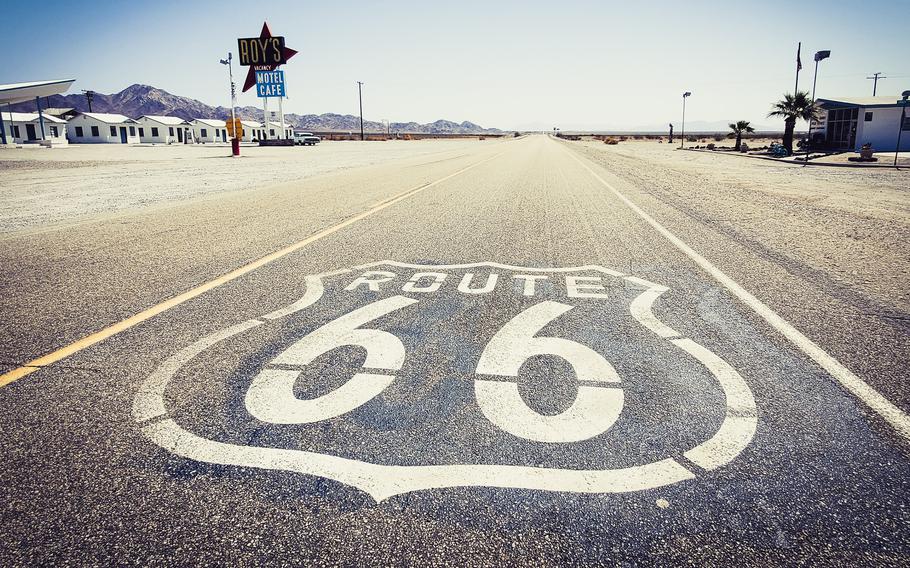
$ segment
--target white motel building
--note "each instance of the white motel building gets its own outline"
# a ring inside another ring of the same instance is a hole
[[[42,136],[40,120],[38,113],[3,112],[3,125],[9,140],[15,144],[32,143],[40,143]],[[53,145],[68,144],[66,135],[67,125],[66,121],[54,116],[43,114],[44,126],[44,141],[49,142]]]
[[[243,132],[242,141],[249,142],[260,139],[261,131],[263,127],[261,123],[255,121],[245,120],[241,120]]]
[[[192,141],[192,127],[189,122],[179,117],[148,115],[136,119],[140,139],[142,143],[163,144],[181,144]]]
[[[227,132],[225,120],[209,119],[196,119],[192,121],[193,136],[196,142],[201,143],[228,142],[229,138]]]
[[[136,121],[120,114],[80,112],[67,122],[66,135],[70,143],[98,143],[131,144],[139,143],[140,139]]]
[[[901,151],[910,151],[910,108],[907,109],[903,124],[901,124],[902,107],[899,103],[900,96],[892,96],[833,98],[817,98],[818,103],[822,110],[822,115],[812,129],[812,138],[823,137],[825,146],[832,149],[852,150],[857,153],[865,143],[869,143],[875,152],[894,152],[897,148],[898,132],[899,124],[901,129]]]

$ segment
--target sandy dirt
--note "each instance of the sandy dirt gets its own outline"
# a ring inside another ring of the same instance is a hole
[[[478,145],[496,143],[474,139],[453,140],[392,141],[363,143],[351,142],[324,142],[316,146],[286,148],[242,146],[240,158],[231,158],[229,145],[124,146],[118,145],[73,145],[55,148],[0,149],[0,235],[64,225],[96,216],[173,203],[225,192],[255,189],[299,180],[347,169],[396,160],[432,160],[434,155],[463,153]]]
[[[846,287],[871,300],[870,309],[894,311],[893,317],[900,318],[910,310],[910,290],[907,285],[910,233],[910,170],[821,167],[805,167],[762,160],[716,155],[712,153],[679,151],[669,145],[642,141],[631,141],[612,146],[597,142],[570,142],[586,155],[620,177],[630,180],[680,211],[774,257],[794,273],[829,281],[831,286]]]

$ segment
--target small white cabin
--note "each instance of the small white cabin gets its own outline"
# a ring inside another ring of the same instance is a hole
[[[192,138],[192,127],[189,122],[178,117],[150,115],[144,115],[136,120],[140,139],[142,143],[169,144],[190,142]]]
[[[230,139],[227,132],[225,120],[209,119],[196,119],[191,122],[195,141],[200,143],[229,142]]]
[[[245,120],[241,120],[243,131],[242,141],[247,142],[258,141],[260,135],[259,133],[262,128],[262,124],[255,121]]]
[[[80,112],[67,122],[66,135],[70,143],[97,143],[134,144],[140,142],[136,121],[120,114]]]
[[[39,143],[42,139],[42,134],[40,121],[38,113],[2,112],[3,126],[6,131],[8,141],[16,144],[29,143]],[[53,144],[67,144],[66,131],[67,121],[51,115],[44,114],[44,135],[43,140],[49,141]]]

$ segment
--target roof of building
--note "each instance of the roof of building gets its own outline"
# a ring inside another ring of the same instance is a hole
[[[73,108],[54,107],[50,107],[43,110],[44,114],[51,115],[59,117],[63,115],[73,113],[77,109]]]
[[[869,107],[878,107],[897,106],[898,101],[901,99],[900,95],[894,95],[890,96],[860,97],[836,97],[828,98],[818,97],[818,102],[823,105],[828,104],[837,104],[846,106]]]
[[[195,123],[196,122],[209,126],[214,127],[225,127],[226,125],[225,120],[209,119],[195,119]]]
[[[39,115],[36,113],[2,112],[0,115],[4,121],[9,120],[13,122],[31,122],[39,120]],[[47,122],[56,123],[66,123],[66,121],[54,116],[45,114],[43,119]]]
[[[150,115],[142,115],[138,120],[146,119],[166,125],[179,125],[188,124],[188,122],[182,118],[170,116]]]
[[[244,126],[252,127],[256,128],[260,128],[264,125],[261,123],[256,121],[246,120],[241,120],[241,124]]]
[[[78,115],[83,115],[96,120],[110,124],[129,123],[135,123],[135,121],[121,114],[107,113],[81,112]]]
[[[60,94],[67,91],[76,79],[67,79],[65,80],[58,80],[38,81],[0,85],[0,103],[5,104],[10,104],[24,101],[33,100],[37,97],[45,97],[56,94]]]

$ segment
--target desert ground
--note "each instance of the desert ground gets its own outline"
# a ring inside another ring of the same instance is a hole
[[[209,195],[242,190],[253,190],[347,169],[401,159],[420,160],[438,153],[473,147],[480,142],[475,139],[370,142],[367,146],[353,143],[328,142],[308,147],[263,147],[243,145],[240,158],[230,157],[230,146],[222,144],[190,145],[71,145],[48,149],[29,147],[17,149],[0,149],[0,234],[69,224],[99,215],[108,215],[153,206],[163,206]]]

